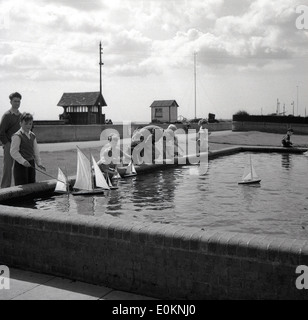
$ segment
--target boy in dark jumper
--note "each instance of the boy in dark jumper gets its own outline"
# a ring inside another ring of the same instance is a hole
[[[46,171],[45,167],[41,163],[41,161],[37,142],[35,134],[31,130],[33,123],[33,116],[28,113],[23,113],[20,120],[20,124],[21,128],[18,132],[14,134],[12,138],[11,151],[11,157],[15,160],[14,169],[14,173],[15,185],[22,185],[31,183],[35,183],[36,179],[36,171],[35,167],[36,163],[40,169]]]
[[[4,152],[3,159],[3,170],[2,175],[1,188],[6,188],[11,187],[12,181],[12,168],[14,162],[10,154],[11,143],[11,139],[13,135],[20,129],[20,120],[21,114],[19,111],[20,106],[22,97],[18,92],[14,92],[9,97],[12,108],[4,114],[1,121],[0,128],[0,140],[3,145]]]

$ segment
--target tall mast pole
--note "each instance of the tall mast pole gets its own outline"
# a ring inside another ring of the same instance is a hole
[[[299,86],[297,86],[297,116],[299,116]]]
[[[280,104],[281,104],[278,98],[277,100],[277,114],[279,117],[280,113]]]
[[[194,81],[195,97],[195,120],[197,117],[197,68],[196,63],[197,65],[197,54],[198,53],[194,52]]]
[[[102,94],[102,65],[103,67],[104,63],[102,63],[102,55],[103,53],[102,44],[100,41],[99,50],[100,63],[99,61],[100,69],[100,94]]]
[[[100,41],[99,50],[99,58],[100,74],[100,96],[102,96],[102,66],[105,64],[103,63],[102,62],[102,55],[103,53],[102,44]],[[105,120],[103,122],[102,115],[102,107],[100,103],[99,104],[99,124],[102,124]]]

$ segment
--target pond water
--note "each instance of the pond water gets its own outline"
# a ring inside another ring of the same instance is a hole
[[[26,207],[63,212],[63,214],[76,214],[100,216],[111,215],[120,219],[131,221],[141,221],[204,228],[210,227],[222,231],[228,231],[267,235],[308,240],[308,183],[307,179],[308,157],[290,154],[251,153],[240,153],[235,155],[223,157],[210,161],[208,173],[203,176],[197,175],[197,168],[193,166],[186,166],[143,175],[120,181],[118,190],[108,191],[105,195],[85,197],[63,196],[57,196],[47,199],[39,199],[26,203],[20,204],[21,207]],[[260,185],[252,186],[241,186],[237,183],[242,177],[245,168],[249,162],[250,154],[255,169],[262,181]]]

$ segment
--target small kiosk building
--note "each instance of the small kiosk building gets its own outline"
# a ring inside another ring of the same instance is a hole
[[[60,119],[65,120],[67,124],[80,125],[84,125],[105,124],[105,114],[102,114],[102,108],[107,106],[107,105],[103,96],[100,92],[87,92],[83,93],[64,93],[61,99],[57,105],[64,108],[64,114],[60,115]]]
[[[178,110],[179,106],[176,101],[177,100],[161,100],[159,101],[154,101],[151,106],[152,110],[152,117],[151,115],[152,122],[155,121],[171,123],[176,122],[178,118]]]

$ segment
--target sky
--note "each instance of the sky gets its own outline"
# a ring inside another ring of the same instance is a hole
[[[296,8],[300,7],[308,10],[303,0],[109,0],[0,0],[0,114],[10,108],[8,97],[10,93],[17,91],[23,95],[21,110],[33,113],[36,120],[57,120],[63,109],[56,106],[64,92],[88,92],[99,91],[99,41],[103,47],[103,95],[108,105],[104,110],[107,119],[111,119],[115,122],[126,121],[151,121],[150,106],[154,100],[176,100],[179,105],[178,115],[186,118],[207,117],[209,113],[214,113],[218,119],[231,119],[234,113],[243,110],[251,114],[270,114],[276,112],[278,98],[281,112],[285,109],[287,114],[293,114],[291,103],[295,102],[295,113],[304,116],[308,109],[308,30],[297,28],[296,21],[302,16]],[[196,52],[196,101],[194,81],[194,56]]]

